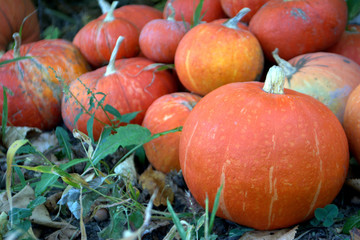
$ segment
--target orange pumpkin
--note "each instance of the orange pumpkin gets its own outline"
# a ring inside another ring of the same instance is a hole
[[[170,130],[182,126],[185,122],[189,114],[195,105],[201,98],[200,96],[190,93],[184,92],[177,92],[175,93],[167,94],[155,100],[147,110],[142,125],[150,130],[154,134]],[[144,147],[146,155],[150,163],[158,170],[167,173],[173,170],[180,171],[179,152],[179,144],[181,132],[177,132],[175,133],[170,133],[155,139],[150,142],[145,144]]]
[[[278,47],[280,57],[287,60],[299,55],[312,52],[322,51],[328,48],[337,42],[340,38],[345,29],[347,21],[347,8],[346,1],[342,0],[314,0],[310,1],[304,0],[290,0],[286,1],[282,0],[271,0],[258,10],[249,23],[249,30],[259,39],[265,55],[269,60],[273,61],[272,52]]]
[[[8,95],[8,119],[9,125],[35,127],[44,130],[48,130],[57,126],[61,121],[61,110],[60,106],[62,94],[62,87],[58,77],[60,77],[67,85],[71,81],[89,70],[88,64],[77,48],[69,41],[57,39],[59,40],[42,40],[37,42],[25,44],[14,50],[9,51],[3,55],[0,61],[10,60],[16,57],[30,57],[29,59],[25,59],[3,65],[0,69],[0,83],[12,91],[14,95]],[[3,107],[3,94],[0,97],[0,106],[1,112]]]
[[[242,8],[247,7],[251,10],[241,21],[248,23],[258,10],[261,7],[267,2],[270,0],[221,0],[221,5],[224,11],[228,17],[234,17]]]
[[[237,23],[249,9],[243,9],[238,15],[227,22],[223,24],[213,23],[208,23],[200,24],[188,31],[179,43],[175,56],[175,68],[181,82],[189,91],[202,95],[204,95],[217,88],[225,84],[233,82],[251,81],[259,79],[261,76],[264,63],[264,59],[260,44],[254,35],[248,31],[238,28]]]
[[[39,40],[40,38],[40,29],[38,21],[37,13],[31,14],[36,10],[31,0],[2,0],[0,6],[0,51],[7,51],[8,45],[12,40],[12,36],[15,32],[19,32],[21,26],[25,18],[28,17],[28,18],[24,23],[22,30],[22,42],[27,43]]]
[[[315,209],[331,203],[339,192],[346,178],[349,162],[348,144],[344,130],[336,117],[324,104],[309,96],[283,87],[285,79],[284,73],[273,67],[269,71],[265,84],[258,82],[233,83],[220,87],[208,94],[200,100],[189,115],[183,127],[179,149],[181,169],[188,188],[200,205],[204,206],[208,195],[210,210],[213,205],[216,194],[220,186],[223,185],[217,215],[243,225],[257,229],[266,230],[288,227],[313,218]]]

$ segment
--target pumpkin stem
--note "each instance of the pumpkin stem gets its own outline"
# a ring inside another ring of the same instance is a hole
[[[119,36],[119,38],[118,38],[115,46],[112,52],[109,63],[106,69],[104,76],[107,76],[112,74],[116,72],[115,64],[116,58],[120,45],[124,39],[124,37],[123,36]]]
[[[292,66],[290,63],[283,59],[278,55],[278,48],[276,48],[272,53],[273,56],[278,65],[283,69],[287,78],[291,78],[292,75],[297,71],[296,67]]]
[[[103,0],[98,0],[98,3],[100,7],[103,14],[107,13],[110,9],[111,8],[109,3],[107,1]]]
[[[281,67],[277,66],[272,66],[269,70],[266,76],[265,82],[263,88],[264,91],[268,93],[275,94],[284,94],[284,90],[285,76],[284,70]]]
[[[250,12],[250,9],[246,7],[242,9],[237,13],[237,15],[232,18],[228,20],[225,23],[221,24],[229,28],[235,29],[239,29],[239,27],[237,25],[240,20],[249,12]]]
[[[20,57],[20,50],[21,42],[21,38],[19,33],[15,33],[14,32],[13,37],[15,43],[14,48],[14,58],[16,58]]]
[[[113,14],[114,11],[118,3],[118,1],[113,1],[115,2],[112,2],[111,6],[104,20],[102,21],[106,22],[110,22],[114,20],[115,18]]]
[[[175,10],[173,6],[172,7],[172,2],[175,0],[171,0],[168,5],[168,9],[169,8],[171,13],[170,14],[167,18],[167,20],[171,21],[175,21]]]

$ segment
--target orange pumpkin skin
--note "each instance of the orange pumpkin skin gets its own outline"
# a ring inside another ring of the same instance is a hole
[[[342,36],[338,42],[334,45],[326,50],[326,51],[339,54],[351,59],[360,65],[360,26],[358,25],[348,25],[347,29],[342,35]]]
[[[31,0],[2,0],[0,6],[0,51],[6,51],[8,44],[12,41],[12,37],[13,33],[18,32],[20,28],[25,17],[26,17],[36,10]],[[36,12],[32,15],[26,20],[23,26],[22,33],[22,42],[27,43],[39,40],[40,38],[40,29]]]
[[[180,42],[175,55],[175,67],[181,83],[190,91],[201,95],[205,95],[216,88],[228,83],[234,82],[251,81],[259,79],[262,73],[264,63],[264,59],[260,44],[253,34],[248,31],[237,29],[232,29],[216,23],[206,23],[198,25],[187,32]]]
[[[165,95],[157,99],[151,104],[146,113],[142,126],[147,128],[154,134],[170,130],[183,125],[192,109],[201,98],[200,96],[191,93],[183,92],[178,92]],[[173,170],[180,171],[179,152],[179,144],[181,132],[177,132],[175,133],[170,133],[155,139],[150,142],[145,144],[144,147],[146,155],[150,163],[158,170],[167,173]]]
[[[168,6],[169,2],[172,1],[172,5],[175,10],[175,20],[180,21],[186,20],[185,21],[193,24],[193,16],[196,8],[201,0],[167,0],[166,4],[163,11],[163,19],[167,19],[171,12]],[[209,22],[213,20],[226,17],[226,14],[222,11],[220,0],[204,0],[203,5],[201,12],[201,16],[204,16],[201,21]]]
[[[360,66],[350,59],[337,54],[322,52],[318,52],[301,55],[289,60],[289,63],[297,69],[285,83],[285,87],[310,95],[328,106],[338,118],[341,123],[343,120],[346,103],[350,93],[360,84]]]
[[[185,34],[190,28],[188,23],[186,27],[183,22],[179,21],[163,19],[157,19],[151,21],[145,25],[140,34],[139,41],[141,51],[147,58],[156,62],[165,63],[174,63],[175,53],[178,45],[180,41]]]
[[[274,61],[272,57],[272,52],[278,47],[280,57],[287,60],[299,55],[312,52],[322,51],[328,48],[337,42],[340,38],[345,29],[347,21],[347,6],[345,0],[314,0],[310,1],[302,0],[292,0],[288,1],[278,0],[271,0],[258,10],[249,23],[249,30],[253,32],[260,42],[265,55],[269,60]]]
[[[138,29],[139,33],[145,25],[152,20],[158,19],[162,19],[163,15],[162,11],[150,6],[144,5],[138,4],[140,5],[131,4],[129,5],[125,5],[121,7],[114,10],[114,16],[118,18],[122,18],[127,20],[134,24]]]
[[[342,187],[347,173],[349,157],[347,140],[343,128],[337,119],[327,107],[311,97],[285,88],[285,94],[269,94],[262,90],[263,84],[258,82],[249,82],[245,83],[231,83],[216,89],[201,99],[189,115],[184,125],[180,140],[179,148],[181,169],[190,191],[198,202],[203,206],[208,195],[211,210],[219,186],[223,185],[217,215],[243,225],[262,230],[267,230],[287,227],[312,218],[315,209],[331,203]]]
[[[29,56],[33,58],[26,59],[11,63],[6,64],[0,68],[0,84],[10,89],[15,95],[7,95],[8,101],[8,121],[10,125],[35,127],[44,130],[48,130],[57,126],[61,120],[61,110],[60,106],[61,102],[62,90],[61,84],[52,69],[54,69],[59,77],[68,85],[71,81],[90,69],[87,62],[76,47],[68,41],[62,40],[43,40],[33,43],[25,44],[20,47],[20,56]],[[14,51],[12,50],[4,54],[0,60],[1,61],[9,60],[14,58]],[[0,97],[0,106],[1,112],[3,107],[3,94]]]
[[[251,10],[241,21],[248,23],[252,17],[257,12],[259,8],[269,1],[270,0],[221,0],[221,5],[224,11],[228,17],[234,17],[239,11],[245,7],[247,7],[251,9]]]
[[[144,68],[155,63],[147,59],[138,57],[136,58],[122,59],[115,61],[116,73],[106,76],[104,76],[107,67],[103,67],[91,72],[82,75],[78,78],[94,92],[102,92],[106,94],[104,105],[108,104],[117,109],[121,115],[137,111],[141,112],[130,122],[136,124],[141,124],[147,109],[155,99],[163,95],[176,91],[176,83],[170,72],[164,71],[144,70]],[[65,124],[71,131],[75,128],[87,134],[87,122],[91,116],[83,113],[74,127],[74,119],[80,112],[80,108],[73,98],[64,97],[62,101],[62,116]],[[83,85],[78,81],[74,81],[70,84],[69,89],[76,97],[88,110],[89,106],[89,96]],[[98,139],[104,127],[101,123],[95,120],[93,127],[93,135],[95,140]],[[101,108],[95,111],[95,117],[110,125],[110,123]],[[100,100],[103,96],[98,94],[97,99]]]
[[[98,18],[87,23],[75,36],[73,40],[74,45],[78,47],[83,55],[92,66],[96,68],[100,67],[108,63],[113,49],[119,36],[123,36],[125,38],[117,54],[117,59],[135,57],[139,52],[139,45],[138,41],[139,37],[139,32],[135,25],[124,19],[116,18],[108,22],[104,22],[105,14]]]

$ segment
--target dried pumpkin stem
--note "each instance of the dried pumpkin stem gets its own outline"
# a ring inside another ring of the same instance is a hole
[[[115,46],[112,52],[109,63],[106,69],[104,76],[107,76],[112,74],[116,72],[115,64],[116,58],[120,45],[124,39],[124,37],[123,36],[119,36],[119,38],[118,38]]]
[[[238,14],[224,23],[222,24],[225,26],[229,28],[235,29],[239,29],[239,27],[237,25],[240,20],[249,12],[250,12],[250,9],[246,7],[242,9],[237,13]]]
[[[100,7],[103,14],[107,13],[110,9],[111,8],[109,3],[107,1],[103,0],[98,0],[98,3]]]
[[[102,21],[106,22],[110,22],[114,20],[115,18],[113,13],[118,3],[118,1],[113,1],[115,2],[112,2],[111,6],[104,20]]]
[[[272,66],[269,70],[267,74],[263,88],[264,91],[268,93],[275,94],[284,94],[284,87],[285,79],[285,74],[282,68],[278,66]]]
[[[15,33],[14,32],[13,37],[15,43],[14,48],[14,58],[16,58],[20,57],[20,50],[21,42],[21,38],[19,33]]]
[[[170,14],[167,18],[167,20],[171,21],[175,21],[175,10],[172,4],[173,0],[171,0],[168,5],[168,9],[169,8],[171,13]]]
[[[290,63],[283,59],[278,55],[278,49],[276,48],[272,53],[273,57],[277,63],[284,71],[287,78],[291,78],[292,75],[297,71],[296,67],[292,66]]]

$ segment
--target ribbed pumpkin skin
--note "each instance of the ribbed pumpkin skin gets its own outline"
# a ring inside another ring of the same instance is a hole
[[[180,21],[185,20],[186,22],[193,23],[193,16],[196,8],[201,0],[175,0],[171,3],[175,10],[175,20]],[[203,21],[209,22],[216,19],[227,17],[223,10],[221,6],[220,0],[204,0],[203,7],[201,12],[201,16],[205,16],[201,20]],[[163,11],[163,18],[166,19],[171,13],[170,9],[169,9],[168,5],[171,0],[167,0],[166,4]]]
[[[89,96],[83,85],[84,84],[94,92],[104,92],[107,96],[103,105],[109,104],[118,110],[121,115],[137,111],[141,111],[131,123],[141,124],[147,109],[155,99],[163,95],[176,91],[176,83],[171,73],[164,71],[159,71],[154,74],[154,70],[142,70],[146,67],[155,63],[147,59],[138,57],[138,58],[123,59],[115,61],[116,73],[106,76],[104,76],[107,67],[103,67],[91,72],[82,75],[79,78],[83,84],[78,81],[74,81],[70,84],[69,89],[84,106],[89,109]],[[80,107],[73,98],[64,97],[62,103],[62,116],[65,124],[71,131],[75,128],[87,134],[87,122],[90,117],[84,113],[79,119],[74,127],[74,119],[80,112]],[[98,139],[102,131],[104,126],[95,120],[93,130],[94,138]],[[95,117],[106,123],[110,124],[103,111],[99,109],[95,112]],[[99,101],[104,95],[97,95]]]
[[[347,135],[349,143],[350,151],[354,156],[359,163],[360,163],[360,126],[359,122],[360,116],[360,86],[356,87],[350,95],[347,102],[344,115],[344,119],[343,126]]]
[[[140,34],[139,41],[141,51],[147,58],[156,62],[165,63],[174,63],[175,53],[178,45],[180,41],[185,34],[190,28],[190,25],[185,26],[183,21],[179,21],[163,19],[157,19],[151,21],[145,25]]]
[[[339,41],[334,45],[328,49],[326,51],[339,54],[351,59],[360,65],[360,26],[358,25],[349,25],[348,24],[347,29],[342,35]]]
[[[244,22],[248,23],[250,20],[262,5],[263,5],[270,0],[220,0],[222,8],[228,17],[234,17],[239,11],[245,7],[247,7],[251,9],[251,11],[240,20]]]
[[[165,95],[155,100],[150,106],[146,112],[142,125],[150,130],[154,134],[170,130],[183,125],[194,106],[202,98],[199,96],[191,93],[183,92],[178,92]],[[144,148],[149,162],[158,170],[167,173],[173,170],[180,171],[179,152],[179,144],[181,132],[177,132],[164,135],[151,141],[151,142],[144,144]]]
[[[262,230],[284,228],[312,218],[315,209],[331,203],[342,187],[347,173],[349,161],[348,144],[343,128],[337,119],[327,107],[313,98],[285,88],[285,95],[267,93],[262,90],[263,84],[256,82],[232,83],[216,89],[201,99],[189,115],[184,125],[180,141],[180,164],[187,186],[197,201],[203,206],[208,195],[211,210],[218,189],[222,183],[223,187],[219,205],[218,216],[231,220],[239,224]]]
[[[114,16],[116,17],[123,18],[129,21],[135,25],[138,29],[139,33],[145,25],[152,20],[157,19],[162,19],[163,15],[163,13],[159,10],[153,7],[145,5],[140,5],[131,4],[129,5],[125,5],[121,7],[114,10]]]
[[[62,92],[62,87],[54,72],[51,68],[55,70],[57,75],[67,84],[89,70],[88,64],[77,48],[72,44],[65,40],[42,40],[34,43],[25,44],[20,47],[20,56],[31,56],[33,59],[26,59],[4,65],[0,69],[0,84],[10,89],[14,93],[13,97],[8,94],[8,121],[15,126],[23,126],[36,127],[45,130],[53,129],[61,120],[61,111],[60,107]],[[13,49],[4,54],[0,61],[13,59]],[[3,96],[1,93],[0,100],[0,106],[1,112],[3,107]]]
[[[117,54],[117,59],[135,57],[139,52],[139,32],[136,26],[132,23],[124,19],[116,18],[112,21],[108,22],[103,21],[105,14],[97,19],[93,20],[84,26],[75,36],[73,40],[74,45],[78,47],[83,55],[92,66],[96,68],[100,67],[108,63],[112,52],[115,46],[117,38],[122,35],[125,38]]]
[[[228,83],[235,82],[251,81],[259,79],[262,73],[264,63],[264,59],[260,44],[253,34],[246,30],[229,28],[217,23],[206,23],[198,25],[187,32],[180,42],[176,51],[175,58],[175,67],[181,83],[190,91],[201,95],[205,95],[216,88]]]
[[[259,39],[265,55],[268,59],[273,61],[272,52],[278,47],[280,57],[287,60],[299,55],[312,52],[322,51],[328,48],[337,42],[340,38],[345,29],[347,21],[347,6],[345,0],[314,0],[310,1],[304,0],[292,0],[288,1],[280,0],[270,0],[254,15],[249,24],[249,29]]]
[[[5,51],[9,43],[13,41],[12,34],[19,31],[24,18],[33,12],[35,8],[31,0],[2,0],[0,6],[0,52],[1,50]],[[38,21],[37,14],[35,13],[26,20],[23,26],[22,33],[22,42],[25,43],[32,42],[40,39],[40,29]]]
[[[321,52],[301,55],[290,60],[289,63],[297,68],[297,71],[292,75],[290,79],[285,82],[285,87],[310,95],[323,103],[331,109],[341,122],[343,122],[344,111],[349,94],[360,84],[360,66],[348,58],[337,54]]]

